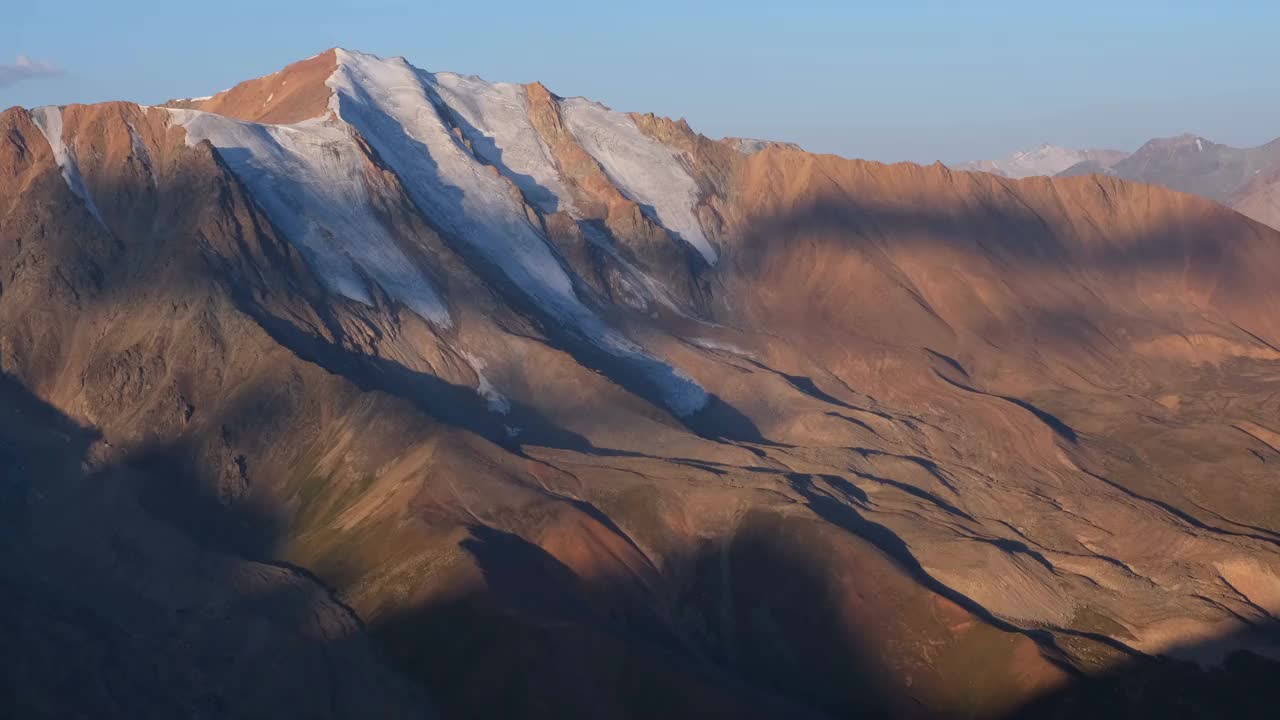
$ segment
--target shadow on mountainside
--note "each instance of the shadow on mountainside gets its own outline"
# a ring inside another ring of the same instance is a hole
[[[408,368],[398,362],[352,350],[308,332],[246,299],[241,299],[241,309],[256,320],[273,339],[303,359],[349,380],[364,391],[378,391],[413,402],[421,411],[444,423],[468,430],[506,448],[516,450],[522,443],[584,451],[592,446],[587,439],[555,424],[533,407],[507,399],[511,410],[502,416],[489,409],[486,399],[473,388],[454,384],[433,375]],[[506,430],[509,426],[522,428],[518,439]]]
[[[1096,675],[1077,678],[1066,686],[1033,699],[1008,715],[1006,720],[1062,720],[1085,717],[1105,719],[1144,718],[1176,719],[1227,718],[1246,720],[1274,718],[1280,705],[1280,689],[1275,682],[1280,665],[1276,659],[1244,650],[1235,650],[1226,655],[1219,664],[1203,667],[1193,662],[1166,658],[1141,657]],[[1172,651],[1177,657],[1217,656],[1224,647],[1243,645],[1269,645],[1273,650],[1280,640],[1280,622],[1273,620],[1226,636],[1176,648]]]
[[[206,529],[189,536],[143,509],[142,497],[152,483],[172,483],[171,495],[200,489],[180,477],[184,467],[160,461],[180,456],[177,451],[151,455],[143,468],[106,458],[111,448],[5,375],[0,375],[0,596],[0,716],[17,719],[74,717],[131,718],[367,717],[422,718],[435,716],[420,691],[383,666],[355,616],[305,573],[280,566],[250,562],[205,545]],[[218,529],[224,533],[264,534],[269,517],[258,513]]]
[[[408,368],[398,362],[349,349],[305,330],[242,295],[236,300],[244,312],[254,319],[276,341],[306,361],[346,378],[365,391],[378,391],[412,401],[420,410],[446,424],[465,429],[509,450],[520,453],[521,446],[538,446],[586,452],[600,451],[588,439],[553,422],[533,406],[507,398],[509,410],[501,415],[492,411],[487,400],[470,387],[453,384],[433,375]],[[772,445],[745,415],[713,394],[708,394],[705,406],[689,416],[675,418],[687,428],[708,439]],[[603,355],[589,345],[579,349],[584,356]],[[624,370],[614,369],[613,380],[628,375]],[[518,435],[511,431],[519,427]]]
[[[854,601],[833,592],[831,571],[810,554],[815,549],[773,520],[751,523],[722,547],[698,550],[683,581],[672,578],[679,614],[672,629],[693,652],[651,633],[649,625],[664,619],[616,613],[619,600],[524,539],[497,530],[476,527],[462,545],[483,571],[486,589],[379,619],[370,626],[399,668],[424,682],[449,717],[762,717],[933,717],[1065,718],[1091,714],[1101,717],[1271,717],[1280,695],[1272,680],[1280,665],[1242,650],[1231,655],[1223,669],[1205,671],[1190,663],[1133,654],[1112,670],[1093,678],[1073,670],[1066,684],[1006,710],[972,705],[962,698],[980,686],[998,698],[1016,670],[977,658],[939,668],[941,688],[957,703],[948,707],[903,680],[901,648],[879,644],[880,626],[850,626],[845,602],[880,602],[886,612],[904,611],[898,591],[876,586],[869,598]],[[1195,654],[1197,647],[1178,649],[1179,654]],[[913,672],[927,675],[927,665]]]
[[[425,683],[450,717],[527,718],[595,717],[606,718],[735,717],[752,718],[821,717],[799,704],[756,688],[679,642],[669,619],[660,617],[655,598],[626,598],[609,582],[578,576],[545,550],[515,535],[488,527],[473,527],[461,546],[475,561],[484,579],[484,588],[422,608],[408,608],[371,624],[374,636],[382,640],[397,665]]]
[[[788,283],[792,300],[826,301],[835,278],[821,273],[852,257],[904,291],[880,308],[887,317],[896,311],[923,324],[936,323],[936,349],[946,352],[957,329],[974,333],[1003,350],[1032,340],[1057,352],[1087,349],[1106,355],[1117,350],[1105,333],[1114,323],[1130,332],[1170,332],[1168,324],[1186,321],[1178,312],[1167,316],[1138,300],[1137,290],[1159,282],[1209,320],[1225,337],[1272,348],[1280,344],[1280,327],[1269,312],[1252,312],[1252,306],[1271,307],[1274,273],[1280,272],[1280,236],[1276,231],[1205,199],[1109,178],[1013,181],[980,174],[950,173],[951,181],[932,168],[912,168],[922,183],[938,185],[937,197],[893,201],[883,199],[890,190],[850,180],[841,189],[780,211],[750,216],[736,241],[725,248],[725,259],[715,270],[722,280],[759,278]],[[959,295],[964,283],[974,283],[999,297],[1010,292],[1021,305],[998,316],[971,315],[972,326],[952,329],[942,318],[966,317],[965,307],[930,307],[927,290],[981,307],[985,294]],[[783,279],[776,272],[790,257],[802,259]],[[931,259],[937,251],[945,251],[945,270]],[[907,337],[920,328],[900,327]]]
[[[947,709],[918,704],[877,648],[875,625],[850,625],[821,547],[772,520],[754,520],[723,544],[692,548],[687,571],[666,575],[656,597],[631,597],[604,579],[579,576],[539,546],[498,528],[474,525],[459,547],[473,559],[484,580],[483,587],[421,607],[406,607],[373,620],[367,629],[380,650],[367,646],[362,623],[309,577],[259,554],[284,530],[269,510],[248,510],[236,501],[222,501],[182,445],[160,447],[101,468],[81,469],[94,437],[7,379],[0,391],[6,413],[0,429],[5,497],[48,506],[18,513],[31,522],[6,523],[0,634],[5,635],[1,700],[20,718],[88,712],[98,717],[240,717],[268,707],[287,716],[309,706],[316,717],[355,717],[397,684],[380,669],[384,661],[427,688],[448,717],[818,717],[817,707],[832,717],[951,717]],[[1222,670],[1204,672],[1187,663],[1138,657],[1098,678],[1082,677],[1025,705],[1010,717],[1206,717],[1232,707],[1233,717],[1269,717],[1280,695],[1272,682],[1277,665],[1246,653],[1235,653]],[[814,491],[812,478],[792,479],[820,517],[879,548],[910,573],[915,566],[889,532],[857,521],[848,503]],[[948,669],[955,684],[992,682],[992,670],[978,663]],[[901,599],[882,585],[862,600],[900,611]],[[327,631],[311,627],[317,614],[332,615]],[[135,505],[165,519],[161,525],[132,509]],[[264,562],[260,570],[236,557]],[[333,672],[346,680],[334,689]],[[101,677],[91,684],[73,678]]]
[[[373,651],[363,623],[308,572],[272,558],[286,528],[273,510],[223,492],[221,476],[194,441],[155,442],[118,460],[95,460],[110,448],[89,449],[97,439],[6,377],[0,380],[0,477],[6,515],[0,554],[0,709],[15,719],[46,717],[429,717],[424,701],[384,667],[387,661],[437,693],[454,717],[670,717],[677,716],[802,717],[803,708],[756,690],[693,655],[654,612],[608,583],[579,577],[544,550],[503,530],[475,525],[460,548],[474,558],[485,580],[485,591],[431,609],[378,621],[368,630],[383,649]],[[218,426],[252,425],[263,418],[237,418],[234,407]]]
[[[1098,198],[1084,198],[1116,215],[1116,226],[1103,228],[1095,224],[1076,227],[1071,212],[1086,213],[1090,208],[1071,210],[1051,204],[1039,209],[1067,222],[1055,225],[1016,193],[1036,197],[1036,180],[1015,181],[983,175],[969,180],[972,196],[950,189],[940,199],[952,205],[884,201],[846,196],[816,199],[780,213],[753,218],[733,251],[735,262],[750,273],[759,269],[779,247],[778,241],[803,236],[853,249],[871,244],[883,247],[944,246],[986,258],[1004,269],[1039,268],[1064,271],[1085,269],[1181,273],[1186,264],[1243,270],[1247,259],[1233,255],[1238,245],[1260,235],[1276,235],[1274,230],[1208,200],[1109,178],[1092,177],[1058,181],[1083,187],[1095,186]],[[1120,221],[1121,202],[1150,202],[1154,194],[1165,207],[1134,206],[1132,215]],[[1200,213],[1197,217],[1178,202],[1183,200]],[[1089,242],[1104,236],[1109,242]]]
[[[748,305],[757,292],[769,298],[750,313],[778,319],[770,330],[805,353],[846,363],[833,336],[893,347],[917,346],[928,350],[939,378],[963,392],[976,392],[1017,405],[1054,432],[1063,445],[1110,453],[1122,467],[1101,474],[1205,527],[1263,528],[1273,534],[1280,500],[1265,469],[1273,448],[1208,439],[1203,454],[1231,452],[1249,461],[1221,460],[1238,491],[1197,492],[1206,474],[1216,470],[1209,463],[1177,468],[1198,450],[1188,438],[1236,417],[1269,418],[1280,326],[1275,278],[1280,272],[1280,234],[1205,199],[1107,178],[1017,181],[941,170],[855,163],[863,174],[819,197],[752,219],[716,271],[724,285],[746,293],[733,301]],[[1140,407],[1162,397],[1187,404],[1199,392],[1199,415]],[[902,187],[902,200],[894,200],[894,173],[906,174],[937,193]],[[1123,448],[1140,437],[1152,438],[1149,446]],[[919,378],[903,374],[904,388],[923,384]]]

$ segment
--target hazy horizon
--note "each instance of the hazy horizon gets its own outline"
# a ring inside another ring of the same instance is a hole
[[[891,8],[864,2],[705,2],[696,7],[660,0],[641,9],[572,1],[534,7],[497,0],[480,12],[451,4],[333,0],[272,3],[226,2],[215,8],[136,0],[102,5],[74,0],[56,6],[29,4],[13,9],[0,33],[0,106],[31,106],[120,99],[152,104],[175,97],[208,95],[336,45],[384,55],[403,55],[419,67],[515,82],[541,81],[560,95],[589,97],[617,109],[686,118],[698,131],[714,137],[733,135],[795,142],[813,151],[886,161],[949,162],[1002,157],[1041,144],[1133,150],[1150,138],[1191,132],[1231,145],[1254,146],[1280,136],[1280,78],[1270,71],[1269,37],[1280,10],[1262,2],[1241,2],[1228,9],[1194,2],[1082,2],[1055,12],[1011,2],[970,3],[961,11],[939,2],[902,2]]]

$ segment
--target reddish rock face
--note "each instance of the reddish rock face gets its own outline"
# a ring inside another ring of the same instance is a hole
[[[310,58],[290,65],[282,70],[260,78],[246,81],[206,99],[170,102],[167,107],[196,109],[250,122],[288,124],[322,116],[329,111],[329,102],[332,92],[325,84],[336,68],[335,51],[331,49]]]
[[[1280,609],[1280,504],[1274,369],[1280,357],[1280,234],[1200,197],[1109,178],[1023,179],[813,155],[788,146],[705,139],[681,121],[617,113],[577,136],[547,88],[474,85],[473,107],[451,107],[430,75],[338,49],[201,101],[154,109],[119,103],[0,113],[0,513],[0,629],[10,694],[30,712],[337,717],[456,715],[483,717],[994,717],[1150,710],[1154,701],[1212,709],[1226,696],[1266,699],[1266,638],[1255,631]],[[342,64],[360,62],[369,98],[403,97],[405,77],[420,107],[361,105],[347,115],[328,114]],[[405,276],[431,286],[448,322],[407,308]],[[718,259],[711,264],[662,219],[694,217]],[[67,695],[60,687],[107,667],[119,669],[114,688]],[[359,288],[335,284],[335,261],[350,263]],[[696,404],[672,405],[671,386],[689,390]],[[649,182],[658,171],[692,195]],[[604,157],[620,146],[644,155]]]

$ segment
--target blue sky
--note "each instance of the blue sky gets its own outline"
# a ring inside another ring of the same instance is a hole
[[[711,136],[740,135],[795,141],[812,150],[881,160],[952,161],[999,156],[1040,143],[1132,149],[1150,137],[1195,132],[1228,144],[1255,145],[1280,136],[1280,71],[1275,52],[1280,2],[1182,0],[915,2],[704,0],[578,1],[222,0],[63,0],[17,2],[0,12],[0,107],[123,99],[148,103],[175,97],[209,94],[336,45],[387,55],[403,55],[420,67],[477,74],[493,80],[542,81],[560,95],[584,95],[618,108],[686,118],[695,128]]]

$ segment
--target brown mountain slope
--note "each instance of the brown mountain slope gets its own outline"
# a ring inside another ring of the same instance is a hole
[[[1239,421],[1205,417],[1184,404],[1193,397],[1202,402],[1265,382],[1280,334],[1275,312],[1276,233],[1211,203],[1192,196],[1100,178],[1011,182],[991,176],[951,173],[937,167],[883,166],[784,153],[764,153],[749,160],[740,189],[746,231],[734,257],[744,286],[730,292],[754,323],[779,330],[789,346],[801,348],[828,369],[851,368],[839,379],[872,395],[902,396],[914,390],[907,368],[888,376],[867,361],[865,347],[879,357],[925,356],[913,362],[928,385],[945,384],[1042,404],[1070,428],[1089,430],[1139,418],[1103,418],[1117,411],[1153,416],[1139,443],[1169,443],[1185,467],[1159,471],[1169,485],[1147,476],[1137,490],[1192,513],[1277,531],[1269,470],[1244,450],[1254,441],[1231,428]],[[1211,423],[1202,441],[1236,447],[1238,465],[1217,453],[1198,462],[1182,453],[1197,444],[1193,430],[1174,427],[1193,418]],[[1201,472],[1228,473],[1239,486],[1222,495],[1195,486]],[[1053,420],[1048,425],[1074,449],[1087,444]],[[1244,412],[1263,420],[1269,411],[1264,403]]]
[[[304,60],[290,65],[276,73],[240,83],[225,91],[201,100],[184,100],[167,102],[165,107],[194,109],[252,122],[284,124],[297,122],[321,116],[329,110],[328,104],[331,93],[324,83],[336,67],[335,51],[331,49]]]
[[[802,263],[822,252],[891,277],[920,297],[919,312],[929,312],[951,332],[922,327],[919,341],[970,334],[994,341],[993,332],[1028,336],[1027,316],[1075,311],[1097,322],[1111,315],[1171,313],[1185,316],[1193,308],[1223,325],[1238,324],[1229,334],[1242,337],[1240,328],[1270,343],[1278,338],[1270,276],[1276,271],[1275,234],[1216,204],[1195,197],[1100,177],[1078,178],[1054,182],[1039,178],[1015,183],[988,175],[951,173],[940,167],[891,166],[768,150],[747,159],[735,198],[744,245],[738,253],[749,272],[771,272],[773,262]],[[876,331],[874,317],[849,317],[856,334],[904,343],[901,325]],[[849,313],[868,305],[856,285],[836,298]],[[835,287],[816,276],[806,288]],[[1089,303],[1068,309],[1066,300]],[[817,262],[822,272],[841,272]]]
[[[1188,701],[1208,709],[1242,687],[1265,698],[1267,683],[1199,671],[1243,648],[1273,653],[1261,629],[1280,611],[1280,498],[1274,486],[1277,317],[1280,234],[1200,198],[1111,179],[1014,180],[907,165],[886,166],[769,147],[748,156],[661,118],[630,118],[642,137],[660,140],[698,185],[694,214],[721,254],[715,266],[693,258],[562,123],[560,100],[533,85],[523,108],[574,200],[574,211],[546,212],[514,182],[503,186],[573,278],[575,295],[631,342],[708,393],[703,409],[681,417],[658,401],[636,371],[570,333],[418,200],[414,181],[352,125],[361,185],[380,225],[444,298],[450,324],[423,319],[372,282],[368,304],[328,290],[310,255],[279,227],[229,155],[206,142],[189,145],[180,114],[122,104],[65,108],[60,138],[80,180],[71,180],[30,111],[6,111],[0,135],[0,367],[57,428],[85,427],[85,474],[120,472],[112,497],[125,511],[70,525],[45,518],[90,508],[98,494],[70,490],[13,532],[16,544],[56,546],[67,577],[95,576],[95,613],[134,640],[168,632],[129,614],[138,595],[175,614],[189,607],[160,589],[118,586],[127,556],[151,577],[188,576],[152,549],[180,543],[237,571],[270,563],[315,599],[263,622],[285,634],[311,608],[349,607],[363,627],[336,622],[290,647],[352,666],[351,702],[315,708],[315,715],[359,715],[364,691],[410,712],[423,701],[404,685],[421,682],[446,716],[605,717],[1004,716],[1041,697],[1035,713],[1080,707],[1081,674],[1110,671],[1118,680],[1102,709],[1124,715],[1138,709],[1132,687],[1197,691]],[[252,715],[295,696],[313,666],[302,664],[281,688],[219,692],[224,715]],[[631,265],[660,277],[680,303],[633,306],[619,299]],[[21,463],[33,508],[61,482],[43,439]],[[64,622],[59,606],[28,601],[0,618],[8,624]],[[6,460],[22,445],[21,421],[6,420]],[[9,682],[26,704],[53,702],[50,693]],[[476,156],[466,128],[454,126],[458,147]],[[137,640],[127,658],[164,656]],[[130,703],[154,691],[140,683],[122,691]],[[330,595],[290,568],[304,568],[332,590]],[[43,658],[62,652],[35,633]]]

